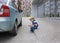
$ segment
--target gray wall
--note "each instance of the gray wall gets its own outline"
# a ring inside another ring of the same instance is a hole
[[[32,11],[31,16],[37,17],[37,5],[32,5],[32,9],[31,13]]]
[[[48,0],[44,0],[44,2],[42,1],[41,3],[40,0],[39,1],[40,3],[37,2],[37,4],[33,4],[32,7],[31,16],[38,17],[39,18],[44,17],[44,7],[43,3],[44,3]],[[33,1],[33,3],[34,3],[34,2]]]
[[[56,0],[46,0],[44,1],[43,1],[40,3],[33,5],[32,6],[32,16],[40,18],[43,17],[60,17],[60,1]]]
[[[38,7],[38,12],[37,10],[38,14],[37,12],[37,17],[42,18],[40,17],[44,17],[44,5],[42,5]]]

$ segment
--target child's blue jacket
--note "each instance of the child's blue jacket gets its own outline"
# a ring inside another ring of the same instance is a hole
[[[34,27],[38,27],[38,24],[36,20],[33,20],[32,23],[34,26]]]

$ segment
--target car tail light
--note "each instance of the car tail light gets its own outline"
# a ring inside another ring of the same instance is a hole
[[[1,7],[0,9],[0,15],[4,14],[3,13],[3,9]]]
[[[5,5],[2,5],[1,9],[0,7],[0,17],[9,17],[10,15],[10,10],[8,6]]]

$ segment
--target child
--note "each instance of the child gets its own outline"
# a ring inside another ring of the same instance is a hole
[[[33,24],[29,25],[30,27],[30,31],[33,32],[34,32],[35,29],[38,29],[38,24],[34,17],[32,17],[29,19],[32,23]]]

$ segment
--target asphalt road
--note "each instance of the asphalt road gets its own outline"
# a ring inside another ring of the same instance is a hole
[[[60,43],[60,20],[58,18],[57,20],[55,19],[45,18],[47,19],[43,18],[37,19],[38,25],[39,23],[39,28],[34,32],[36,33],[31,33],[29,28],[28,25],[28,24],[32,23],[28,20],[30,18],[23,18],[23,23],[22,27],[20,27],[18,31],[18,35],[14,37],[12,37],[9,33],[5,32],[7,33],[0,33],[0,43]]]
[[[21,26],[18,30],[18,35],[14,37],[10,35],[12,34],[7,33],[9,32],[1,33],[0,34],[0,43],[38,43],[38,41],[34,35],[34,34],[30,32],[30,30],[28,26],[29,20],[27,18],[23,18],[23,23],[22,28]]]

